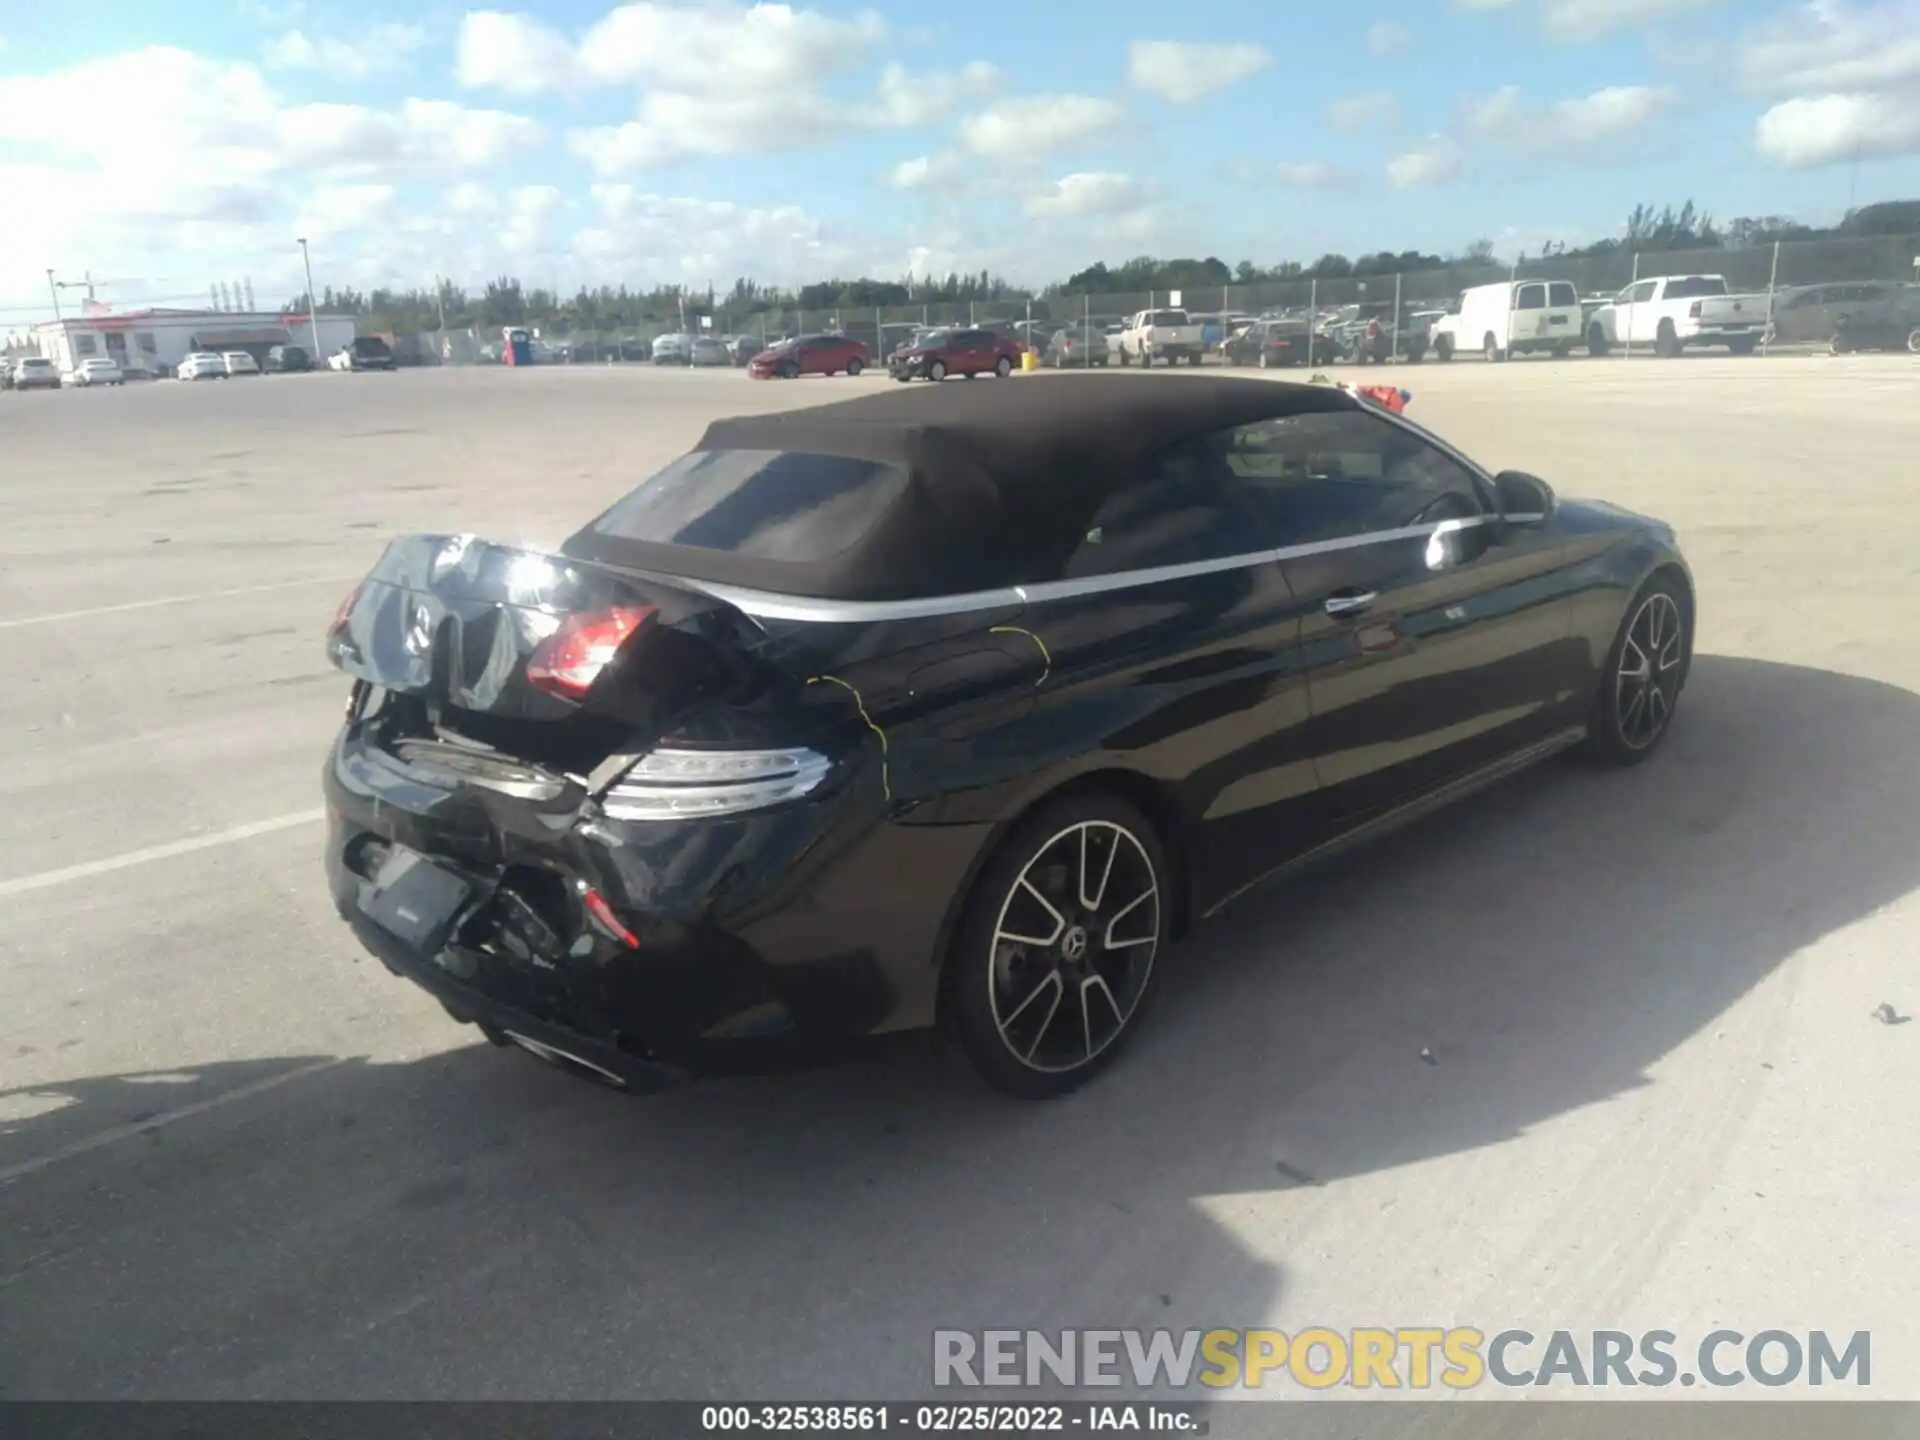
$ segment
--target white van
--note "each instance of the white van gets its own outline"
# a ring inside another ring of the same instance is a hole
[[[1490,284],[1465,290],[1433,326],[1431,341],[1435,355],[1442,361],[1451,360],[1455,353],[1480,352],[1490,361],[1505,361],[1510,355],[1544,351],[1564,359],[1583,334],[1583,313],[1576,288],[1569,280],[1530,280]]]

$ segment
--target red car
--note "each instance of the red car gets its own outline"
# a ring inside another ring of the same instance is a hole
[[[813,335],[782,342],[759,353],[748,364],[748,375],[755,379],[779,378],[790,379],[809,374],[858,376],[871,361],[869,349],[861,342],[842,335]]]
[[[992,373],[1004,378],[1020,365],[1025,348],[1020,342],[985,329],[956,328],[935,332],[922,338],[919,344],[901,348],[889,358],[889,369],[894,379],[903,383],[917,377],[940,381],[955,373],[970,378],[977,374]]]

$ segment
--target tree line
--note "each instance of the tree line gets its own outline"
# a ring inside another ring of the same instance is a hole
[[[790,291],[742,277],[726,292],[665,284],[641,291],[624,285],[583,288],[571,297],[503,275],[475,293],[445,280],[433,289],[323,289],[319,308],[360,318],[365,328],[393,332],[482,329],[521,325],[566,331],[609,331],[705,315],[742,327],[754,316],[784,310],[861,312],[883,307],[1024,299],[1029,292],[985,271],[936,277],[826,279]],[[1452,257],[1407,250],[1323,255],[1310,264],[1288,260],[1265,267],[1251,260],[1137,257],[1116,265],[1098,261],[1041,290],[1034,298],[1049,299],[1183,289],[1201,290],[1274,281],[1353,278],[1437,270],[1456,265],[1528,262],[1533,259],[1574,259],[1625,252],[1709,250],[1828,239],[1855,239],[1920,234],[1920,200],[1883,202],[1854,209],[1837,225],[1822,229],[1777,216],[1742,217],[1722,224],[1689,200],[1679,207],[1635,205],[1619,235],[1573,248],[1553,241],[1536,257],[1520,254],[1501,261],[1491,240],[1478,240]],[[288,313],[304,312],[309,300],[304,293],[287,302]]]

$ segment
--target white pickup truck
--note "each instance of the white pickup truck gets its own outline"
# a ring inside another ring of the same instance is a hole
[[[1190,365],[1202,365],[1205,348],[1204,326],[1193,321],[1185,310],[1163,309],[1138,312],[1127,321],[1119,338],[1118,357],[1122,366],[1136,362],[1149,367],[1154,360],[1163,358],[1171,365],[1177,365],[1184,357]]]
[[[1639,281],[1593,312],[1586,322],[1589,353],[1604,356],[1612,346],[1650,347],[1656,355],[1671,358],[1689,346],[1722,345],[1738,356],[1752,353],[1759,344],[1768,320],[1768,297],[1763,294],[1732,294],[1723,275],[1675,275]]]

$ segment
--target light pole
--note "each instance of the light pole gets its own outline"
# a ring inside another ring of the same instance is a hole
[[[304,238],[298,238],[297,242],[302,252],[307,289],[312,348],[314,361],[318,363],[322,356],[317,320],[316,296],[314,290],[308,246],[308,241]]]
[[[63,351],[66,337],[63,317],[61,313],[58,296],[58,288],[55,281],[53,269],[49,267],[46,272],[52,299],[56,323],[59,329],[61,343]]]

